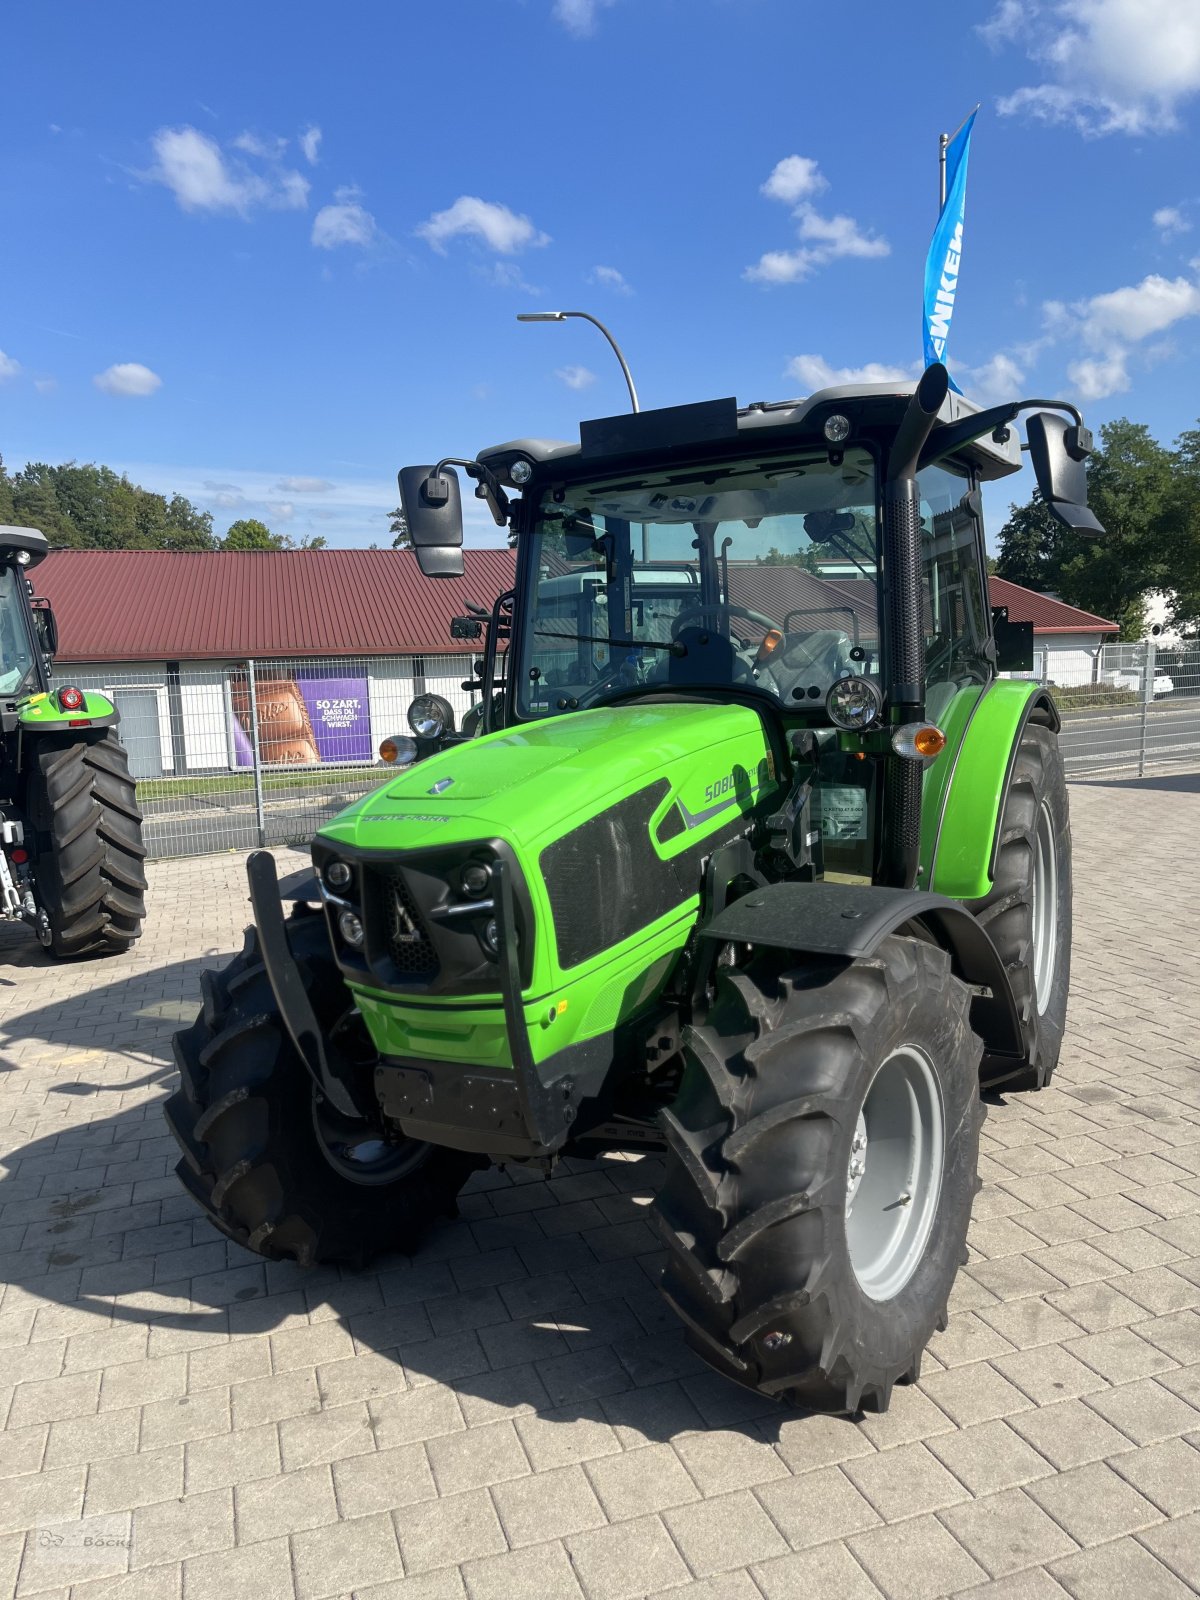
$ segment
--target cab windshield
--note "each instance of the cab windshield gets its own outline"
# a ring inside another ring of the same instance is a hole
[[[528,717],[584,708],[638,690],[737,688],[757,691],[792,709],[821,708],[832,683],[850,674],[879,674],[877,515],[875,465],[867,451],[850,450],[835,465],[826,453],[764,463],[738,462],[685,475],[655,474],[630,481],[569,485],[562,500],[543,499],[532,535],[532,594],[524,619],[518,714]]]
[[[17,586],[26,580],[12,565],[2,565],[0,569],[0,695],[10,696],[18,693],[33,681],[36,656],[34,642],[30,636],[23,596]]]

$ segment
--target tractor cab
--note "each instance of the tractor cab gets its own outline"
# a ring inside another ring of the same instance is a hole
[[[32,587],[26,575],[49,551],[47,538],[36,530],[0,525],[0,701],[5,728],[15,718],[18,702],[46,689],[48,678],[48,664],[57,641],[52,612],[47,601],[32,597]]]

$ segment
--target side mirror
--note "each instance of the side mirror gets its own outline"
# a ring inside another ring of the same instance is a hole
[[[483,633],[483,625],[480,619],[467,616],[459,616],[451,619],[450,628],[450,637],[456,639],[473,640],[481,638]]]
[[[1079,425],[1069,425],[1063,417],[1047,412],[1038,412],[1030,416],[1027,427],[1028,446],[1039,489],[1053,515],[1068,528],[1085,533],[1102,534],[1105,530],[1087,504],[1086,458],[1091,449],[1091,435]]]
[[[43,655],[53,658],[57,654],[59,641],[57,622],[49,601],[39,598],[32,601],[34,621],[40,650]]]
[[[463,524],[458,474],[444,467],[439,475],[431,465],[402,468],[398,475],[401,503],[413,548],[423,575],[436,578],[462,577],[463,573],[462,547]]]

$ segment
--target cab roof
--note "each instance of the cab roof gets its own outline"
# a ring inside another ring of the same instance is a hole
[[[801,399],[756,403],[740,408],[732,398],[582,422],[580,442],[525,437],[487,448],[477,457],[509,485],[512,462],[522,457],[538,470],[560,465],[571,477],[581,468],[599,474],[633,461],[718,453],[722,444],[743,450],[753,434],[761,437],[762,448],[769,449],[792,442],[826,445],[821,431],[825,418],[841,410],[851,415],[851,442],[864,435],[882,437],[898,426],[917,381],[904,382],[830,386]],[[1002,443],[987,433],[956,452],[971,462],[985,481],[1010,475],[1021,468],[1021,452],[1014,428]],[[933,429],[958,423],[983,409],[965,396],[951,389],[941,407]]]

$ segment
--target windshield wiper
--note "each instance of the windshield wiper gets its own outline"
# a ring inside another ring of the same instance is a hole
[[[687,647],[679,640],[664,642],[649,640],[619,638],[604,636],[570,633],[562,633],[552,630],[535,629],[534,633],[538,636],[558,639],[568,642],[581,642],[604,643],[615,646],[639,649],[645,648],[665,651],[676,658],[688,655]]]

